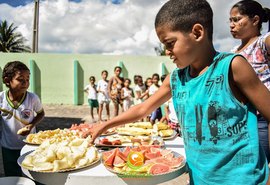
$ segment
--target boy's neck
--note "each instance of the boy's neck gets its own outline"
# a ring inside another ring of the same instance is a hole
[[[13,102],[18,102],[22,100],[20,99],[22,99],[26,92],[23,93],[19,92],[20,93],[10,90],[8,92],[8,96],[9,100]]]
[[[216,51],[213,46],[212,47],[208,47],[208,50],[205,50],[203,51],[204,53],[198,61],[198,62],[190,66],[190,70],[189,73],[191,77],[196,77],[204,73],[213,62],[214,58],[216,54]]]

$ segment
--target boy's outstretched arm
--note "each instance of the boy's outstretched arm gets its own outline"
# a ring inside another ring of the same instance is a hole
[[[104,123],[95,125],[91,132],[92,134],[92,143],[94,142],[96,138],[109,128],[121,125],[126,123],[130,123],[138,120],[147,116],[148,115],[155,109],[161,105],[165,102],[170,99],[171,95],[170,82],[170,75],[168,75],[161,86],[158,91],[144,102],[135,106],[132,107],[125,112],[114,118]]]
[[[231,76],[230,84],[231,88],[235,95],[237,99],[241,102],[251,102],[264,117],[269,123],[270,119],[270,92],[260,80],[257,76],[254,70],[250,64],[242,57],[240,56],[236,56],[233,60],[231,66],[231,73],[230,78]]]

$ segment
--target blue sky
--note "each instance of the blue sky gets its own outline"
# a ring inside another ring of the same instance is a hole
[[[0,0],[0,4],[3,3],[5,3],[13,7],[22,6],[23,6],[30,3],[34,1],[35,0]],[[106,2],[110,1],[114,4],[120,4],[124,1],[122,0],[101,0],[106,3]],[[68,1],[80,3],[83,0],[70,0]],[[39,0],[41,1],[43,0]]]
[[[158,46],[160,42],[157,37],[154,26],[154,21],[156,14],[161,7],[167,0],[40,0],[39,33],[39,53],[68,53],[120,55],[156,55],[154,48]],[[17,31],[21,33],[27,40],[27,45],[32,46],[32,36],[34,8],[34,0],[0,0],[0,20],[6,20],[9,24],[13,23],[17,27]],[[230,33],[228,21],[229,17],[229,9],[239,0],[208,0],[214,12],[214,28],[213,41],[217,50],[222,51],[228,51],[236,45],[239,44],[239,40],[233,39]],[[270,8],[270,0],[257,0],[265,7]],[[267,24],[265,24],[262,33],[266,32],[266,28]]]

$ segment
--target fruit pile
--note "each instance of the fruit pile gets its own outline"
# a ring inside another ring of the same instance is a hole
[[[109,169],[117,173],[122,174],[130,174],[137,175],[135,174],[141,175],[139,174],[157,175],[167,173],[175,170],[182,166],[183,166],[185,160],[183,156],[177,156],[170,150],[162,149],[158,146],[139,146],[133,148],[127,147],[122,151],[117,148],[106,152],[103,152],[102,157],[104,165]]]

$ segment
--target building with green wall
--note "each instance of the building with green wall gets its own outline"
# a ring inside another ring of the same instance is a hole
[[[0,72],[2,77],[2,71],[5,64],[10,61],[18,60],[26,64],[30,68],[31,74],[29,91],[37,93],[44,104],[70,104],[79,105],[87,103],[87,99],[83,90],[85,85],[89,84],[88,80],[90,76],[96,76],[96,82],[101,79],[101,71],[106,69],[109,73],[108,78],[114,75],[113,71],[115,66],[121,66],[123,69],[122,77],[129,77],[133,82],[133,76],[139,74],[143,76],[144,80],[148,77],[151,77],[153,73],[163,74],[167,74],[173,70],[175,66],[169,58],[164,56],[126,56],[82,54],[37,54],[29,53],[25,54],[19,53],[0,53]],[[0,90],[7,90],[1,79],[1,83]]]

